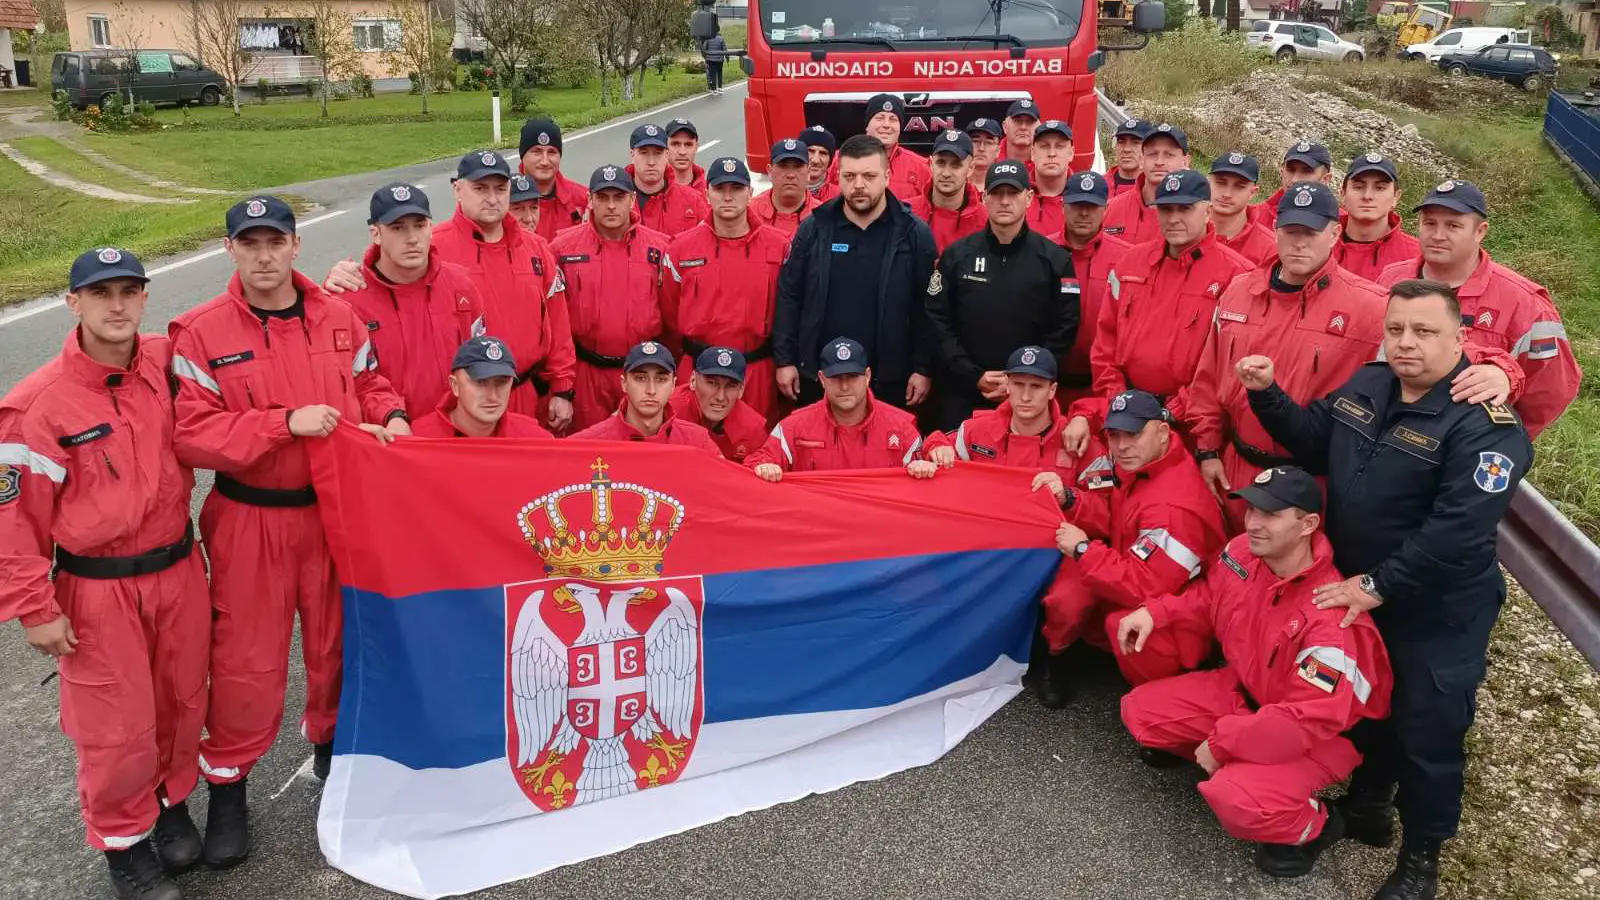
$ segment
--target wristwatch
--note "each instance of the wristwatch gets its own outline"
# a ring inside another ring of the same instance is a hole
[[[1375,599],[1381,601],[1382,597],[1378,590],[1375,580],[1370,574],[1366,574],[1361,577],[1360,585],[1361,589]]]
[[[1090,547],[1090,542],[1087,540],[1082,540],[1075,545],[1071,555],[1073,560],[1078,560]]]
[[[1218,451],[1212,450],[1200,450],[1195,452],[1194,456],[1197,462],[1204,462],[1219,459],[1220,455]]]

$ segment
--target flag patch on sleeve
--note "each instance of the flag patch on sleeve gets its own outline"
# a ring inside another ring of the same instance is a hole
[[[1319,660],[1314,656],[1309,656],[1299,665],[1298,672],[1300,677],[1321,690],[1328,693],[1332,693],[1338,685],[1343,675],[1339,670]]]

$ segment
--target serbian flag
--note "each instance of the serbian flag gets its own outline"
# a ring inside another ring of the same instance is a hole
[[[319,811],[319,844],[331,864],[370,884],[419,899],[455,895],[526,877],[743,813],[934,762],[1016,694],[1027,662],[1038,596],[1060,562],[1053,536],[1060,517],[1047,492],[1031,493],[1029,471],[965,464],[921,482],[898,470],[790,475],[777,485],[695,449],[623,442],[403,439],[387,447],[348,426],[313,446],[315,483],[344,598],[344,683],[333,765]]]

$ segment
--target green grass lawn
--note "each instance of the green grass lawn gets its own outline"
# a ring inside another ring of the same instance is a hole
[[[159,188],[104,168],[51,137],[24,137],[8,141],[14,148],[24,155],[60,173],[76,179],[126,193],[152,197],[186,197],[183,193]]]
[[[50,101],[47,92],[34,88],[28,89],[0,90],[0,109],[9,109],[32,106],[48,106]]]

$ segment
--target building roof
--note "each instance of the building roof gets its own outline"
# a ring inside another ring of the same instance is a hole
[[[39,16],[31,0],[0,0],[0,28],[31,30],[39,24]]]

